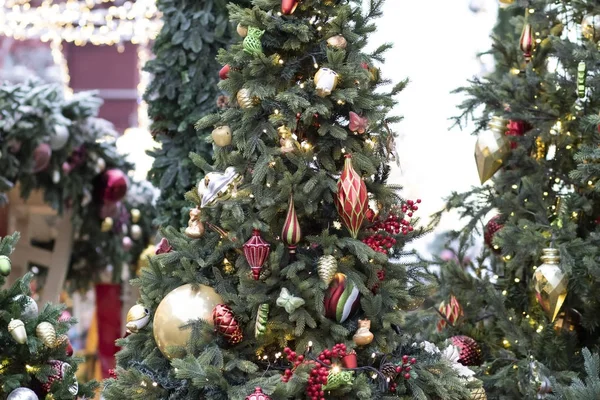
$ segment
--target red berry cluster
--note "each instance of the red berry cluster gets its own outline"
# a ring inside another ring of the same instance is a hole
[[[383,269],[381,269],[377,271],[377,276],[379,280],[380,281],[386,280],[385,279],[385,275],[386,277],[385,270]],[[372,288],[372,292],[376,292],[379,287],[379,283],[375,283]]]
[[[392,248],[397,242],[395,238],[382,235],[383,234],[376,234],[363,239],[363,242],[373,249],[374,251],[386,254],[388,253],[388,249]]]
[[[405,354],[402,358],[402,365],[396,366],[396,374],[400,374],[404,371],[403,378],[408,381],[411,377],[410,371],[412,370],[411,365],[414,365],[417,361],[415,357],[410,358]],[[392,381],[389,385],[389,389],[393,394],[397,388],[397,383]]]
[[[412,217],[414,212],[418,210],[417,204],[422,201],[418,199],[415,201],[409,200],[404,204],[402,205],[401,210],[405,217],[401,219],[398,215],[391,213],[385,221],[377,221],[375,218],[375,222],[371,229],[375,234],[364,239],[363,242],[376,251],[385,254],[397,243],[397,240],[392,236],[400,234],[406,235],[414,230],[410,220],[406,219]]]
[[[294,367],[291,369],[286,369],[282,377],[282,381],[287,383],[293,374],[293,370],[301,364],[303,363],[305,358],[304,355],[299,355],[294,351],[293,351],[288,347],[284,348],[284,352],[288,361],[294,364]]]
[[[345,344],[336,344],[331,350],[327,349],[324,350],[319,354],[318,359],[321,363],[316,363],[311,371],[306,392],[308,396],[311,400],[325,400],[322,388],[323,385],[327,384],[328,374],[329,376],[329,367],[332,363],[332,358],[341,358],[347,356],[347,349]]]
[[[116,370],[114,369],[110,369],[108,370],[109,378],[116,379],[117,379],[117,377]]]

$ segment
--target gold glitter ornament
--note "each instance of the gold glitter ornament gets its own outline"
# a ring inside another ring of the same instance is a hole
[[[505,162],[510,150],[510,144],[505,135],[507,128],[507,121],[501,117],[494,116],[489,124],[489,128],[487,131],[480,133],[475,146],[475,157],[480,179],[482,184],[491,178],[502,166]]]
[[[245,88],[241,88],[237,93],[236,98],[238,103],[242,109],[247,109],[252,107],[258,104],[258,100],[257,98],[252,96],[249,90]]]
[[[547,248],[543,250],[542,258],[543,264],[536,269],[533,276],[533,283],[536,294],[536,298],[541,307],[543,308],[551,322],[554,322],[566,298],[568,291],[568,280],[565,274],[561,270],[559,266],[560,259],[559,250],[552,248]]]
[[[46,346],[50,348],[54,348],[57,344],[57,340],[55,328],[51,323],[47,322],[40,322],[36,327],[36,335],[42,342]]]

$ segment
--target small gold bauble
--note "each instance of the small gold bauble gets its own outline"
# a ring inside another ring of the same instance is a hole
[[[105,232],[109,232],[112,228],[114,223],[112,218],[110,217],[106,217],[102,222],[101,227],[101,231],[107,233]]]
[[[221,126],[216,128],[212,131],[211,136],[215,144],[220,147],[224,147],[230,145],[232,141],[232,132],[230,126]]]
[[[244,26],[240,24],[238,24],[237,27],[237,32],[240,36],[245,38],[247,36],[248,32],[248,27]]]
[[[150,263],[149,259],[156,254],[156,248],[157,247],[152,244],[150,244],[143,250],[138,259],[136,272],[139,277],[140,274],[142,269],[148,267]]]
[[[8,325],[8,331],[16,342],[20,344],[25,344],[27,341],[27,335],[24,324],[21,320],[17,319],[12,319]]]
[[[253,98],[249,90],[245,88],[243,88],[238,91],[236,96],[238,104],[239,104],[241,108],[246,109],[250,108],[257,104],[258,102],[256,98]]]
[[[353,337],[353,342],[358,346],[364,346],[369,344],[373,341],[374,337],[373,333],[370,331],[371,321],[366,319],[364,320],[358,320],[359,327]]]
[[[40,322],[36,327],[36,335],[42,342],[46,346],[50,348],[56,347],[57,343],[56,332],[54,327],[51,323],[47,322]]]
[[[131,217],[132,223],[137,224],[139,221],[141,217],[141,213],[139,209],[133,208],[135,209],[131,209]]]
[[[341,35],[336,35],[327,39],[327,44],[332,47],[340,49],[345,49],[347,46],[347,40]]]
[[[149,310],[139,304],[135,304],[137,305],[132,306],[128,312],[126,322],[127,320],[126,327],[130,332],[135,333],[139,332],[142,329],[148,324],[150,317]]]
[[[191,337],[191,328],[185,329],[179,329],[191,321],[202,319],[213,326],[212,312],[215,306],[223,303],[223,299],[217,294],[213,288],[199,284],[195,290],[190,283],[175,289],[166,295],[156,309],[153,321],[153,331],[155,340],[159,349],[166,358],[170,359],[182,357],[185,352],[181,347],[185,347]]]

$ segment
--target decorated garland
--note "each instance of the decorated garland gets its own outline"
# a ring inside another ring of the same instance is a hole
[[[41,190],[47,204],[61,213],[67,211],[71,213],[74,236],[73,254],[68,276],[71,285],[84,288],[90,281],[97,280],[101,272],[111,271],[113,281],[120,281],[123,265],[134,264],[151,239],[153,232],[151,221],[155,218],[152,203],[153,192],[150,188],[129,179],[127,175],[133,167],[116,152],[115,142],[118,134],[108,121],[96,118],[102,101],[92,92],[80,92],[67,99],[59,85],[30,82],[23,84],[0,84],[0,203],[7,203],[7,193],[18,184],[22,199],[27,199],[33,190]]]

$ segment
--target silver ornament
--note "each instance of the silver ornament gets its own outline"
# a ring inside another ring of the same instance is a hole
[[[49,144],[52,150],[59,150],[63,148],[67,144],[69,137],[69,132],[67,127],[63,125],[54,125],[54,131],[51,135],[49,140]]]
[[[18,388],[14,390],[8,395],[7,400],[39,400],[39,399],[35,393],[31,389],[27,388]]]
[[[26,298],[25,305],[21,314],[21,318],[24,320],[29,320],[33,319],[37,317],[39,313],[38,306],[34,299],[28,296],[22,295],[18,295],[13,298],[15,302],[16,301],[21,301],[22,298]]]

